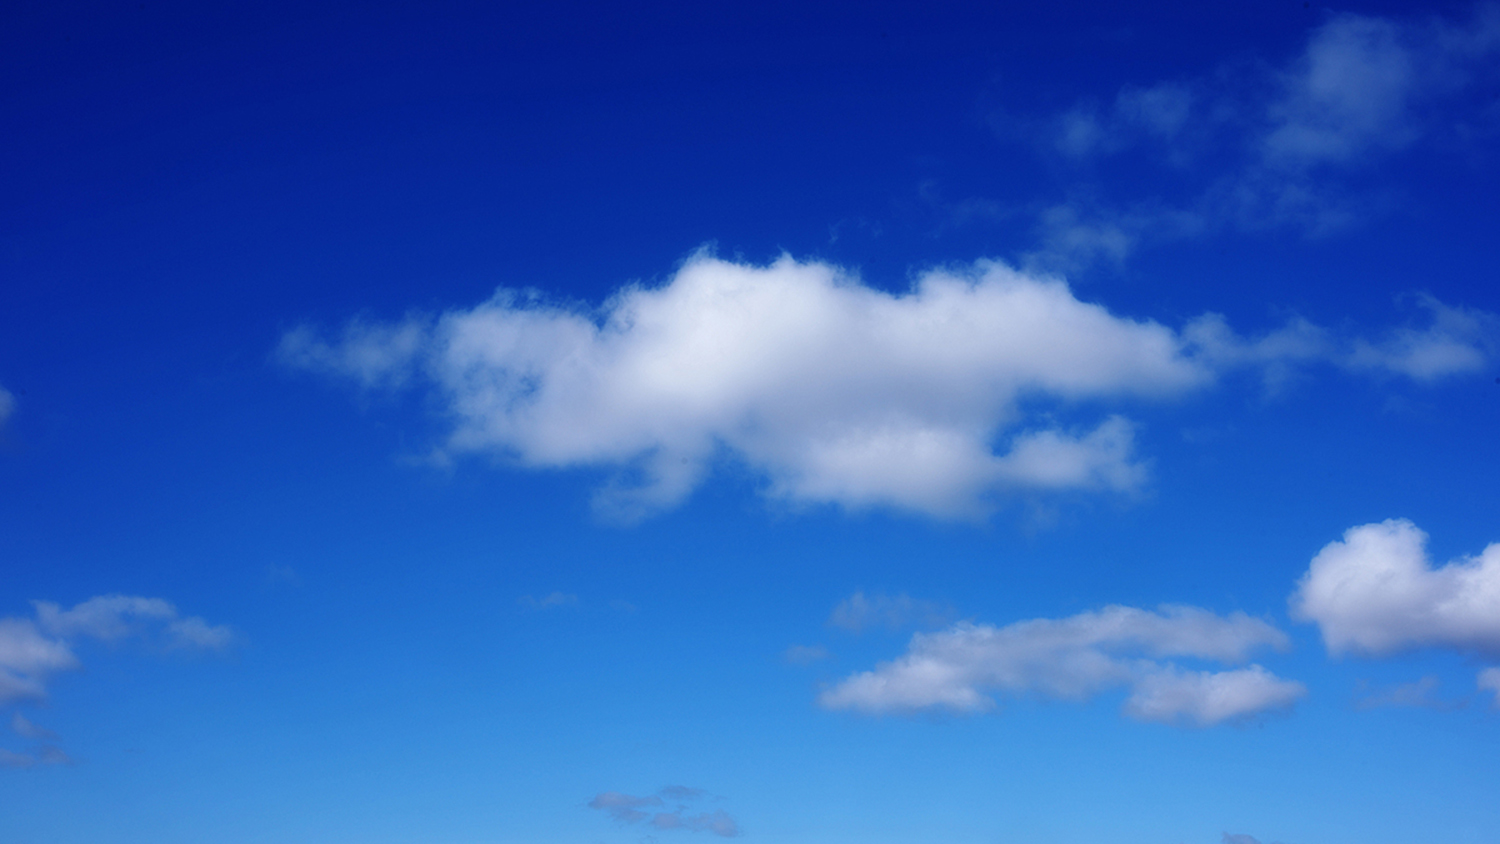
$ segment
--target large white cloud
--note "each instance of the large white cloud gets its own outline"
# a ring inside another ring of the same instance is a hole
[[[1481,554],[1434,567],[1426,552],[1427,534],[1405,519],[1395,519],[1349,528],[1341,540],[1330,543],[1317,554],[1289,600],[1294,618],[1317,623],[1329,652],[1384,655],[1415,647],[1440,646],[1500,657],[1500,543],[1490,544]]]
[[[699,484],[715,454],[727,453],[765,476],[769,495],[797,502],[832,502],[848,507],[891,506],[949,518],[983,514],[992,495],[1010,490],[1134,490],[1147,474],[1134,452],[1132,423],[1099,410],[1102,402],[1176,396],[1212,381],[1215,369],[1168,326],[1118,316],[1077,298],[1061,280],[1030,276],[995,262],[925,273],[903,296],[872,289],[832,265],[783,258],[766,267],[732,263],[699,253],[660,288],[625,288],[598,312],[554,305],[505,290],[476,308],[388,324],[354,321],[331,343],[305,327],[286,334],[279,352],[292,365],[339,374],[374,388],[422,379],[436,386],[455,424],[443,452],[489,452],[531,467],[603,466],[625,471],[600,493],[599,504],[627,517],[673,505]],[[1080,428],[1025,414],[1037,403],[1092,408],[1095,422]]]
[[[962,622],[943,632],[915,634],[904,656],[843,680],[820,695],[822,706],[870,713],[909,712],[935,708],[972,713],[995,705],[989,693],[1080,700],[1115,687],[1130,690],[1123,711],[1138,720],[1203,726],[1246,718],[1270,709],[1288,707],[1306,692],[1301,684],[1280,679],[1258,665],[1219,671],[1188,670],[1169,661],[1181,657],[1223,663],[1242,663],[1258,648],[1286,648],[1287,636],[1265,622],[1237,612],[1224,617],[1199,608],[1169,605],[1155,612],[1121,605],[1060,619],[1036,619],[999,627]]]

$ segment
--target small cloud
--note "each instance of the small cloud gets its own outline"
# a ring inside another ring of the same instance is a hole
[[[722,809],[692,812],[688,804],[704,799],[709,796],[705,790],[683,786],[666,786],[653,795],[637,796],[612,791],[599,793],[587,804],[591,808],[606,812],[616,821],[625,824],[645,824],[655,829],[665,831],[679,830],[707,832],[723,837],[737,837],[740,831],[736,820]],[[668,810],[668,803],[676,805]]]
[[[28,753],[20,753],[0,748],[0,768],[27,769],[41,766],[70,764],[74,761],[64,752],[58,748],[51,746],[45,745],[32,752]]]
[[[952,621],[956,614],[951,608],[934,601],[912,598],[904,593],[892,596],[877,593],[868,595],[861,590],[839,603],[832,612],[827,624],[858,634],[873,627],[896,630],[908,627],[938,627]]]
[[[820,645],[808,646],[794,645],[787,648],[783,653],[783,658],[788,662],[795,665],[806,665],[829,658],[831,654],[826,648]]]
[[[13,715],[11,724],[14,732],[25,738],[41,741],[55,741],[58,737],[55,733],[32,722],[17,711]]]
[[[1288,708],[1307,692],[1303,684],[1284,680],[1256,664],[1220,671],[1184,670],[1168,660],[1175,658],[1243,664],[1251,653],[1261,648],[1287,649],[1289,638],[1270,624],[1237,611],[1224,617],[1193,606],[1163,606],[1155,612],[1131,607],[1112,606],[1066,618],[1025,620],[1002,627],[962,622],[939,632],[914,634],[904,655],[844,679],[819,695],[823,707],[877,714],[944,709],[961,713],[983,712],[996,706],[988,691],[1061,700],[1084,700],[1115,687],[1129,690],[1123,713],[1138,720],[1192,726],[1244,721],[1269,711]]]
[[[13,395],[3,387],[0,387],[0,426],[4,425],[13,413],[15,408],[15,399]]]
[[[1489,667],[1478,673],[1477,684],[1480,689],[1492,692],[1495,696],[1492,705],[1496,708],[1500,708],[1500,667]]]
[[[290,566],[272,563],[265,566],[265,578],[268,583],[275,585],[301,586],[301,576]]]
[[[1247,834],[1232,834],[1224,831],[1220,844],[1262,844],[1259,840],[1254,837]]]
[[[1365,690],[1355,701],[1356,708],[1363,710],[1388,707],[1408,708],[1452,709],[1463,704],[1444,701],[1434,696],[1440,681],[1434,676],[1426,676],[1416,681],[1400,684],[1384,689]]]
[[[1317,624],[1329,653],[1383,656],[1420,647],[1436,647],[1500,656],[1500,542],[1487,546],[1481,554],[1435,566],[1426,551],[1428,535],[1405,518],[1351,527],[1340,540],[1328,544],[1314,557],[1289,601],[1293,618]]]
[[[517,602],[533,610],[545,610],[566,607],[576,607],[579,603],[578,597],[573,594],[556,591],[539,598],[529,595],[522,596]]]

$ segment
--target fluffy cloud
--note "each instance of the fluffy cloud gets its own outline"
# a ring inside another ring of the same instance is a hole
[[[1246,718],[1269,709],[1288,707],[1306,692],[1301,684],[1279,679],[1258,665],[1221,671],[1185,670],[1166,660],[1188,658],[1225,663],[1243,663],[1256,648],[1287,648],[1287,636],[1267,623],[1238,612],[1223,617],[1195,607],[1167,606],[1155,612],[1129,607],[1113,606],[1063,619],[1036,619],[999,627],[962,623],[940,632],[915,634],[904,656],[848,678],[820,695],[822,706],[870,713],[907,712],[936,708],[972,713],[994,706],[988,691],[1079,701],[1111,688],[1129,689],[1124,713],[1139,720],[1202,726]]]
[[[1076,298],[1062,281],[1027,276],[995,262],[925,273],[907,295],[893,295],[867,287],[835,267],[784,258],[767,267],[730,263],[700,253],[662,287],[624,289],[598,314],[543,303],[506,290],[473,309],[389,325],[353,322],[331,343],[302,328],[283,337],[281,356],[292,365],[344,375],[368,386],[400,383],[419,373],[436,386],[455,425],[444,452],[489,452],[531,467],[605,466],[623,469],[622,477],[600,492],[599,505],[622,516],[640,515],[678,503],[700,482],[715,455],[724,451],[765,474],[770,496],[800,502],[832,502],[848,507],[891,506],[948,518],[984,513],[987,497],[1009,490],[1135,490],[1146,472],[1133,455],[1133,428],[1113,415],[1082,429],[1026,419],[1023,402],[1082,404],[1132,397],[1168,398],[1211,382],[1214,373],[1187,354],[1178,335],[1163,325],[1120,317]]]
[[[1500,656],[1500,543],[1489,545],[1481,554],[1434,567],[1426,552],[1427,535],[1408,520],[1395,519],[1349,528],[1341,540],[1330,543],[1317,554],[1289,600],[1293,617],[1318,624],[1327,649],[1334,654],[1385,655],[1416,647],[1437,646]]]
[[[111,641],[129,637],[153,637],[171,648],[222,649],[232,640],[232,634],[228,627],[210,625],[201,618],[181,616],[172,604],[163,600],[119,595],[94,597],[66,610],[52,602],[34,601],[35,618],[15,617],[0,618],[0,702],[44,698],[48,679],[56,673],[79,667],[72,647],[80,639]]]
[[[618,792],[603,792],[596,795],[588,804],[590,808],[603,811],[619,822],[629,824],[643,823],[657,830],[705,831],[724,837],[736,837],[739,833],[737,822],[727,813],[721,809],[692,812],[687,804],[703,799],[709,795],[700,789],[669,785],[652,795],[638,797]]]

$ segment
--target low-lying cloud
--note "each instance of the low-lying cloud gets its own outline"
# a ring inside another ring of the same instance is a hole
[[[1061,619],[1036,619],[999,627],[963,622],[941,632],[915,634],[904,656],[854,675],[823,692],[818,701],[825,707],[871,713],[910,713],[934,708],[972,714],[995,706],[991,693],[1080,701],[1110,689],[1128,689],[1124,714],[1138,720],[1197,726],[1247,719],[1268,710],[1287,708],[1306,693],[1302,684],[1279,678],[1259,665],[1215,671],[1182,668],[1170,660],[1183,658],[1220,663],[1242,664],[1256,649],[1289,647],[1286,635],[1265,622],[1238,612],[1223,616],[1194,607],[1166,606],[1154,612],[1120,605]]]

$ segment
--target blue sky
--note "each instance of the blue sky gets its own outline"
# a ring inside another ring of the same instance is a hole
[[[1500,175],[1500,7],[1468,4],[1104,4],[366,5],[176,4],[15,4],[0,27],[0,476],[0,840],[8,842],[787,842],[1115,842],[1337,844],[1496,840],[1500,720],[1500,298],[1494,242]]]

